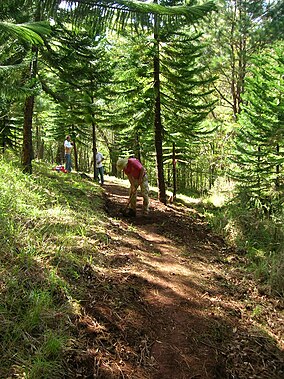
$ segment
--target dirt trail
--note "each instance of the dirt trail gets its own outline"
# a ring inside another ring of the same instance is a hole
[[[91,282],[85,300],[85,316],[77,320],[78,334],[86,352],[76,356],[76,372],[81,371],[80,377],[89,378],[170,379],[227,379],[239,378],[279,379],[284,377],[283,353],[283,302],[261,292],[243,269],[246,263],[245,256],[228,247],[221,238],[213,234],[201,216],[195,211],[184,206],[165,206],[155,200],[151,200],[151,210],[149,216],[143,216],[141,210],[142,199],[138,198],[137,218],[128,219],[120,216],[119,211],[127,201],[128,190],[108,181],[105,186],[106,209],[110,222],[106,243],[102,243],[101,250],[105,272],[99,275],[90,271],[87,266],[84,271],[85,278]],[[254,316],[256,306],[261,306],[262,312]]]

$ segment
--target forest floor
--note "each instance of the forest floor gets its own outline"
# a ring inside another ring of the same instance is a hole
[[[126,218],[121,215],[120,210],[127,203],[128,189],[108,180],[104,186],[105,208],[109,221],[108,230],[105,240],[101,242],[100,251],[104,272],[93,272],[89,266],[84,266],[81,278],[86,289],[82,302],[85,313],[74,320],[76,341],[67,356],[68,368],[65,376],[70,378],[135,379],[280,379],[284,379],[284,306],[283,299],[273,296],[265,285],[255,282],[252,276],[246,269],[246,253],[227,246],[223,239],[212,232],[202,215],[196,209],[180,204],[166,206],[152,198],[150,214],[144,217],[141,210],[142,198],[138,197],[137,218]]]

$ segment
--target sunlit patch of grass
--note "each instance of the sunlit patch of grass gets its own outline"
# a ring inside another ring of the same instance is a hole
[[[216,207],[221,207],[225,204],[226,200],[226,196],[224,194],[220,194],[214,193],[208,199],[209,202],[211,203]]]
[[[59,206],[52,207],[45,210],[46,214],[46,216],[50,221],[50,223],[54,223],[58,222],[58,220],[63,223],[66,222],[66,223],[71,222],[74,220],[74,215],[69,208],[65,209],[64,208],[61,204],[61,206],[57,205]]]
[[[130,186],[129,180],[126,178],[128,177],[124,178],[120,178],[113,176],[109,176],[109,179],[112,183],[117,184],[124,187],[129,188]]]
[[[193,197],[187,196],[182,194],[178,194],[177,196],[177,200],[181,200],[184,204],[191,205],[196,205],[201,204],[202,200],[200,197],[195,198]]]

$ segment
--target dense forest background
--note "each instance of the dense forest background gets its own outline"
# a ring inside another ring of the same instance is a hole
[[[1,0],[0,8],[0,378],[54,379],[58,378],[145,379],[162,378],[283,379],[284,204],[284,0],[215,0],[163,0],[143,1],[121,0]],[[129,183],[116,172],[116,159],[126,156],[137,156],[147,169],[150,185],[151,208],[149,215],[128,219],[118,210],[127,203]],[[55,165],[64,164],[64,139],[69,134],[73,142],[71,175],[55,171]],[[105,156],[106,183],[102,188],[95,179],[94,157],[98,150]]]
[[[105,155],[105,170],[110,175],[117,175],[115,164],[118,157],[133,155],[140,159],[147,169],[152,186],[158,185],[158,198],[165,204],[169,195],[174,199],[183,194],[219,201],[213,215],[208,207],[208,218],[230,241],[248,252],[261,266],[260,275],[271,281],[277,292],[283,290],[283,194],[284,128],[283,1],[247,1],[243,0],[207,2],[191,1],[187,6],[178,1],[165,1],[138,4],[126,1],[117,2],[75,1],[4,0],[0,6],[1,67],[0,138],[1,155],[5,156],[12,150],[21,161],[24,173],[32,174],[33,159],[51,166],[64,163],[63,141],[69,133],[74,144],[73,166],[76,171],[94,174],[94,155],[98,149]]]

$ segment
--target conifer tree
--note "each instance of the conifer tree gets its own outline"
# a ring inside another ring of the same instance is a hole
[[[76,1],[68,1],[67,5],[75,3],[75,11],[74,9],[75,18],[84,16],[89,18],[92,17],[97,21],[104,23],[111,21],[116,20],[115,24],[123,28],[127,25],[136,27],[140,25],[147,28],[153,32],[153,63],[154,111],[154,122],[155,144],[157,168],[157,177],[159,192],[159,200],[166,204],[166,195],[163,168],[163,139],[164,129],[161,114],[160,83],[160,58],[159,53],[161,38],[161,31],[169,27],[173,30],[179,29],[181,25],[188,24],[193,24],[201,19],[215,8],[213,3],[209,2],[201,5],[176,5],[175,1],[171,2],[154,0],[153,4],[146,3],[139,1],[130,1],[126,0],[110,1],[104,3],[94,0],[87,2],[78,0]],[[53,0],[47,0],[43,2],[48,8],[57,9],[58,5],[57,1]]]
[[[218,91],[223,109],[229,107],[231,111],[229,116],[235,121],[241,110],[242,102],[242,96],[245,90],[244,83],[245,78],[250,65],[250,57],[268,43],[265,32],[265,15],[270,5],[262,0],[216,0],[219,11],[218,13],[212,13],[211,21],[203,27],[210,28],[205,38],[209,40],[207,46],[207,52],[204,57],[214,74],[219,76],[219,80],[216,84],[216,90]]]
[[[48,22],[29,22],[28,9],[22,10],[23,1],[7,1],[0,4],[0,40],[1,44],[0,59],[1,63],[0,68],[1,89],[0,90],[1,105],[0,116],[0,133],[2,150],[8,147],[18,149],[21,143],[23,135],[23,114],[21,114],[21,109],[24,99],[31,96],[32,91],[37,91],[37,84],[35,81],[31,82],[27,76],[28,69],[32,55],[32,45],[43,44],[43,36],[49,34],[50,30]]]
[[[167,163],[171,159],[173,143],[175,143],[177,153],[183,146],[183,156],[179,160],[186,160],[187,150],[194,140],[197,141],[214,128],[209,124],[200,124],[214,107],[214,100],[212,96],[212,79],[202,62],[202,47],[198,33],[181,32],[177,33],[168,31],[161,42],[159,58],[160,62],[160,111],[163,128],[162,142],[163,146],[163,163]],[[133,38],[123,38],[120,43],[124,46],[125,50],[121,50],[121,47],[114,48],[112,53],[122,55],[124,59],[112,58],[117,61],[115,86],[117,92],[120,96],[121,115],[125,121],[124,131],[120,132],[121,140],[120,139],[121,149],[142,159],[153,156],[154,150],[154,130],[152,126],[154,117],[155,101],[155,90],[151,73],[153,56],[152,37],[146,34]],[[187,141],[186,149],[184,143],[185,139]]]
[[[247,90],[244,99],[245,103],[244,108],[239,120],[240,126],[236,138],[236,150],[233,160],[237,165],[232,174],[240,183],[241,187],[246,191],[248,200],[256,204],[263,209],[267,208],[271,212],[271,206],[274,198],[283,198],[284,170],[283,172],[284,156],[284,77],[283,44],[280,45],[274,49],[267,50],[266,54],[255,57],[253,66],[250,72],[250,76],[247,80]]]
[[[60,110],[57,124],[52,127],[53,136],[57,139],[63,140],[65,134],[70,134],[75,144],[74,148],[75,158],[75,167],[78,171],[79,165],[77,159],[77,148],[78,144],[91,146],[93,153],[92,161],[94,162],[97,149],[97,130],[105,120],[102,114],[102,109],[105,104],[108,92],[107,88],[111,75],[111,67],[109,63],[106,59],[105,46],[102,36],[95,37],[89,34],[87,29],[76,28],[72,31],[62,25],[55,32],[54,38],[48,45],[48,50],[43,56],[48,68],[41,73],[40,77],[43,88],[52,98],[60,104],[59,110]],[[51,75],[51,69],[53,72],[53,78]],[[95,176],[95,166],[94,168],[94,178]]]

